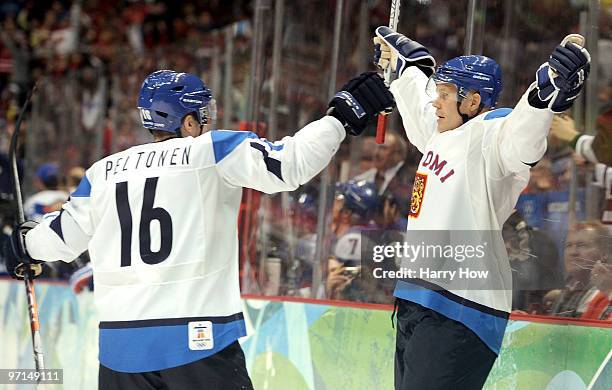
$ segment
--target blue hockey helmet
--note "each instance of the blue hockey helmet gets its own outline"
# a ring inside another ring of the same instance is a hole
[[[203,125],[214,121],[216,116],[216,109],[214,100],[210,91],[201,79],[194,75],[186,73],[181,73],[169,70],[159,70],[149,75],[143,82],[138,99],[138,106],[143,126],[148,129],[164,131],[174,133],[180,128],[183,119],[187,114],[195,113],[199,123]]]
[[[46,187],[55,187],[58,185],[59,169],[57,164],[51,163],[44,163],[38,167],[37,172],[36,170],[36,175],[40,180]]]
[[[349,181],[343,186],[342,193],[344,200],[343,208],[347,209],[357,214],[363,218],[367,218],[373,212],[377,210],[379,197],[374,183],[363,180],[361,181]]]
[[[492,108],[496,106],[499,95],[502,89],[502,74],[501,67],[492,59],[486,56],[474,55],[466,55],[457,57],[446,62],[437,69],[431,79],[437,83],[447,83],[454,84],[458,90],[458,94],[460,98],[465,98],[469,91],[476,91],[480,94],[482,106]]]
[[[317,206],[317,199],[314,193],[304,192],[299,195],[297,199],[297,203],[296,207],[302,212],[316,214]]]

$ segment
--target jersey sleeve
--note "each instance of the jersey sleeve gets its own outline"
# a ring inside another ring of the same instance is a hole
[[[506,115],[501,126],[497,127],[497,131],[491,139],[495,144],[490,150],[494,151],[496,155],[490,161],[496,161],[503,176],[507,176],[513,173],[523,172],[536,164],[543,156],[547,147],[547,136],[552,122],[553,114],[550,110],[534,108],[527,103],[528,90],[522,97],[513,111]],[[497,112],[504,115],[504,109],[499,109],[485,114],[485,123],[487,118],[496,119]]]
[[[576,153],[583,158],[594,164],[600,163],[599,162],[594,152],[592,147],[593,143],[595,137],[591,135],[580,135],[576,141],[575,150]]]
[[[435,114],[435,109],[432,104],[432,99],[427,95],[426,90],[428,79],[417,67],[409,67],[399,78],[391,83],[390,90],[394,96],[403,124],[406,134],[410,142],[422,153],[425,151],[425,147],[427,143],[437,129],[437,118]]]
[[[26,234],[26,249],[32,258],[42,261],[52,261],[61,260],[67,262],[71,262],[87,249],[89,241],[94,232],[94,224],[91,215],[91,184],[86,173],[75,191],[71,195],[70,199],[63,205],[61,210],[45,215],[41,223]]]
[[[320,172],[329,162],[338,149],[346,134],[344,128],[338,120],[330,116],[326,116],[305,126],[293,136],[288,136],[277,142],[272,142],[257,137],[253,132],[213,130],[211,135],[215,158],[215,164],[220,175],[226,183],[233,186],[250,188],[267,193],[295,190],[298,186],[307,182]]]

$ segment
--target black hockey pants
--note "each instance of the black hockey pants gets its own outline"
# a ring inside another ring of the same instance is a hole
[[[497,356],[480,338],[467,327],[436,312],[414,303],[397,298],[396,302],[397,326],[395,364],[395,390],[416,389],[420,390],[449,389],[457,390],[461,389],[472,390],[482,389]]]
[[[244,354],[238,342],[236,341],[221,351],[209,357],[181,366],[157,371],[141,373],[125,373],[114,371],[100,364],[99,377],[99,390],[233,390],[254,389],[247,372]]]

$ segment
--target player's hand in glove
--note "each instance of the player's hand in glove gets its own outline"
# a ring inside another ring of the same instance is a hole
[[[380,112],[390,112],[393,108],[395,102],[392,95],[381,76],[374,72],[366,72],[352,79],[346,84],[342,88],[340,92],[336,93],[329,103],[328,115],[334,116],[342,123],[348,134],[357,136],[361,134],[367,125],[375,119]]]
[[[393,31],[389,28],[385,26],[381,26],[376,29],[376,37],[374,37],[375,52],[374,57],[374,63],[380,68],[384,70],[389,66],[399,76],[410,66],[417,66],[428,78],[434,73],[436,64],[434,59],[426,47],[417,42],[410,39],[399,33]]]
[[[9,240],[6,240],[2,248],[3,256],[5,259],[7,271],[11,277],[22,280],[27,269],[30,268],[30,273],[31,277],[36,277],[40,275],[42,271],[41,262],[33,259],[28,254],[25,245],[25,236],[27,232],[34,228],[38,223],[31,221],[27,221],[15,227]]]
[[[536,87],[529,94],[528,101],[531,106],[538,108],[548,108],[555,113],[560,113],[570,108],[582,89],[590,71],[590,54],[583,46],[584,38],[576,34],[570,34],[553,51],[548,62],[540,66],[536,74]]]

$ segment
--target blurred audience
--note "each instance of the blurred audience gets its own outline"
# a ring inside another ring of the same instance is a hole
[[[568,233],[566,242],[564,259],[565,267],[565,282],[563,288],[549,291],[545,296],[543,302],[547,310],[544,314],[591,319],[610,319],[610,304],[612,297],[612,261],[611,257],[612,250],[610,233],[599,221],[588,221],[575,224]]]
[[[394,132],[388,132],[386,135],[385,143],[381,145],[376,145],[374,154],[373,167],[354,177],[353,180],[358,181],[364,180],[371,183],[374,183],[378,194],[384,193],[390,185],[392,181],[399,182],[395,185],[400,186],[408,181],[412,179],[403,177],[404,170],[402,170],[407,153],[407,148],[406,141]]]
[[[362,253],[367,253],[366,248],[372,245],[374,236],[382,236],[374,233],[378,227],[375,222],[376,216],[380,209],[380,203],[382,199],[378,194],[374,183],[362,180],[342,183],[337,186],[333,212],[333,223],[332,256],[328,259],[326,285],[327,298],[375,303],[392,303],[393,284],[391,280],[377,280],[372,277],[371,270],[373,263],[370,259],[362,259]]]
[[[554,242],[545,232],[531,228],[516,210],[508,219],[503,227],[502,233],[508,253],[512,274],[513,290],[513,309],[534,314],[540,314],[543,310],[541,305],[544,294],[551,289],[561,287],[563,283],[563,265]]]

